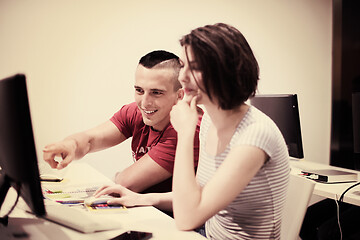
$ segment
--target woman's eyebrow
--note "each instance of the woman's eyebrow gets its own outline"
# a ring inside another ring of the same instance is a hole
[[[195,60],[191,61],[190,60],[189,65],[193,68],[198,66],[198,62]]]

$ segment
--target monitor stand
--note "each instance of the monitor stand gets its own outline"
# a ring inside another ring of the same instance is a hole
[[[0,225],[0,240],[17,240],[15,239],[23,240],[41,240],[45,239],[64,240],[70,240],[70,237],[66,234],[63,231],[59,226],[53,223],[46,221],[42,219],[28,218],[23,218],[9,217],[8,226]]]
[[[62,230],[60,226],[56,224],[47,221],[43,219],[31,218],[27,218],[11,217],[5,216],[9,211],[12,207],[13,204],[17,204],[17,197],[20,193],[18,191],[16,197],[8,199],[7,198],[8,193],[11,188],[10,180],[4,173],[3,175],[0,170],[0,240],[17,240],[15,239],[23,240],[27,240],[31,239],[38,240],[52,239],[59,240],[63,239],[65,240],[70,239]],[[11,206],[6,205],[11,203]]]
[[[10,187],[10,181],[6,175],[1,173],[1,170],[0,173],[0,209],[6,197],[8,191]]]

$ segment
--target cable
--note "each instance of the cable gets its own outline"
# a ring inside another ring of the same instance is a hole
[[[339,228],[340,236],[340,240],[342,240],[342,235],[343,237],[342,230],[340,220],[340,210],[339,201],[336,199],[335,199],[335,201],[337,208],[337,223]],[[335,198],[338,198],[337,197],[337,195],[335,195]]]
[[[347,192],[351,189],[360,184],[360,182],[358,182],[354,184],[347,188],[341,195],[339,199],[337,199],[337,195],[335,195],[335,201],[337,208],[337,221],[340,233],[340,240],[342,240],[343,235],[340,221],[340,208],[339,203],[343,202],[344,197]]]
[[[347,192],[354,187],[360,184],[360,182],[358,182],[349,187],[343,192],[338,201],[343,202],[344,195],[347,193],[345,192]]]

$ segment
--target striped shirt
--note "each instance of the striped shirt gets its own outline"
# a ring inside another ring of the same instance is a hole
[[[247,186],[226,208],[220,211],[206,222],[206,236],[210,239],[280,239],[281,216],[290,172],[288,151],[283,137],[280,131],[272,120],[260,111],[251,105],[248,111],[238,126],[225,151],[214,157],[206,153],[204,149],[206,136],[211,122],[210,117],[205,113],[202,120],[200,130],[200,148],[199,163],[197,173],[197,180],[202,187],[210,180],[233,147],[241,145],[250,145],[255,146],[261,149],[269,156],[269,160],[264,164]]]

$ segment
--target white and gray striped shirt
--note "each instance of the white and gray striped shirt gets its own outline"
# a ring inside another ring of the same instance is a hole
[[[290,169],[288,151],[283,136],[273,121],[259,110],[251,106],[243,119],[238,126],[230,142],[224,152],[214,157],[208,154],[204,150],[206,136],[211,122],[210,118],[205,112],[202,119],[199,138],[200,138],[200,149],[199,164],[197,172],[197,180],[202,187],[210,180],[233,147],[240,145],[250,145],[258,147],[266,152],[269,158],[243,191],[226,207],[206,222],[206,234],[208,239],[280,239],[281,215],[286,193]]]

